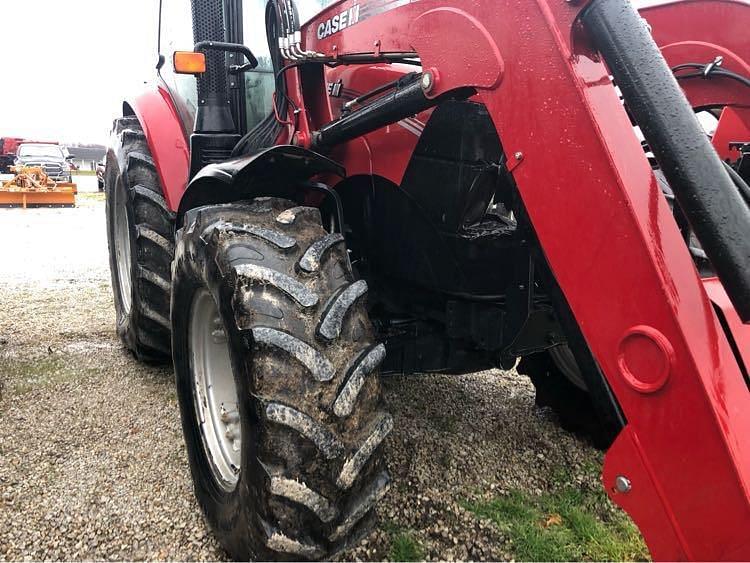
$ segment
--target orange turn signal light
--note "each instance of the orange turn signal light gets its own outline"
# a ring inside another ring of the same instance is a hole
[[[173,57],[173,64],[175,73],[180,74],[191,74],[195,75],[204,73],[206,70],[206,59],[205,54],[201,52],[185,51],[175,51]]]

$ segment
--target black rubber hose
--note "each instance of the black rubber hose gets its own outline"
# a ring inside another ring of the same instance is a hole
[[[747,78],[730,70],[715,66],[711,69],[709,73],[705,74],[705,68],[711,64],[707,65],[698,63],[686,63],[675,66],[671,69],[678,80],[690,78],[695,78],[710,79],[714,77],[726,77],[737,81],[750,88],[750,79]],[[677,74],[682,70],[693,69],[700,70],[698,72],[683,74]]]
[[[582,16],[583,23],[621,90],[625,103],[641,130],[701,245],[710,259],[726,291],[743,322],[750,323],[750,211],[699,124],[691,107],[642,19],[628,0],[593,0]]]
[[[251,154],[259,150],[274,145],[281,131],[282,127],[275,117],[275,113],[282,116],[287,114],[288,104],[285,94],[286,88],[284,77],[280,76],[275,81],[275,88],[276,94],[275,109],[252,129],[242,137],[232,151],[232,156]],[[281,13],[281,4],[275,0],[271,0],[267,3],[265,16],[266,24],[267,41],[269,46],[272,66],[275,76],[282,67],[282,61],[278,43],[278,39],[284,32],[284,19]]]

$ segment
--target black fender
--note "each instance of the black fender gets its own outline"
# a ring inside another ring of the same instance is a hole
[[[205,166],[190,181],[181,199],[177,215],[177,228],[181,227],[183,215],[189,210],[200,206],[233,202],[254,197],[267,196],[294,198],[295,188],[319,174],[332,174],[343,178],[346,174],[344,167],[338,163],[320,154],[301,147],[290,145],[278,145],[252,154]]]

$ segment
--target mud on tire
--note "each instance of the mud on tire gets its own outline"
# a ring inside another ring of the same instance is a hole
[[[376,344],[365,306],[366,282],[354,280],[342,236],[324,231],[318,210],[283,200],[264,198],[245,203],[209,206],[190,211],[177,237],[172,300],[173,343],[178,393],[190,465],[197,498],[217,538],[232,557],[239,559],[328,559],[366,534],[374,515],[372,508],[385,494],[389,481],[379,447],[392,427],[392,418],[381,409],[377,369],[385,354],[384,346]],[[226,339],[236,392],[241,434],[240,464],[234,484],[222,482],[217,476],[206,442],[205,412],[196,404],[195,351],[191,349],[191,314],[197,296],[208,291],[213,298],[220,318],[215,321]]]
[[[137,117],[123,117],[115,121],[113,131],[117,139],[116,147],[108,152],[105,173],[106,209],[110,264],[117,317],[117,332],[127,348],[133,352],[139,360],[154,362],[171,360],[169,315],[172,256],[174,252],[174,215],[168,209],[153,161],[142,129]]]

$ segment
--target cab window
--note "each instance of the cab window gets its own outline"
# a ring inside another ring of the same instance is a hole
[[[192,23],[191,0],[162,0],[161,7],[160,51],[167,59],[159,72],[173,95],[173,99],[187,132],[193,131],[197,102],[197,81],[194,76],[174,73],[172,55],[175,51],[192,51],[194,45]]]
[[[249,47],[258,60],[259,64],[254,70],[244,73],[247,123],[247,130],[250,130],[269,114],[272,109],[272,96],[275,89],[274,76],[270,55],[265,26],[265,12],[267,0],[244,0],[242,5],[243,25],[243,36],[245,45]],[[302,23],[304,23],[325,7],[337,0],[301,0],[296,3]]]

